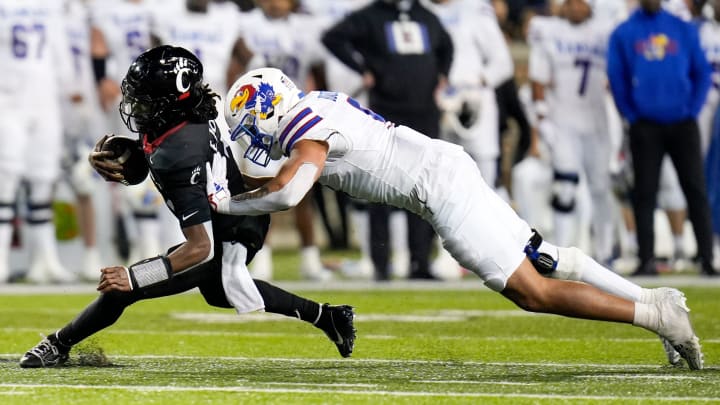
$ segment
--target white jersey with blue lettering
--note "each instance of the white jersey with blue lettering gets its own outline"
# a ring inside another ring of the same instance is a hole
[[[67,85],[71,74],[70,67],[69,49],[62,19],[62,3],[50,0],[0,0],[0,69],[3,73],[4,77],[0,86],[0,98],[15,105],[27,102],[37,109],[37,97],[42,95],[44,101],[51,98],[50,105],[57,105],[58,91],[63,89],[63,85]]]
[[[419,215],[432,224],[443,240],[444,245],[462,265],[480,275],[488,286],[498,291],[503,289],[507,280],[524,258],[523,248],[530,235],[530,228],[483,180],[475,163],[459,146],[428,137],[409,128],[392,124],[343,93],[327,92],[310,92],[282,118],[276,135],[285,154],[289,156],[294,145],[301,140],[319,140],[329,143],[328,157],[318,181],[336,190],[343,191],[354,197],[407,209]],[[504,232],[492,232],[499,228]]]
[[[603,127],[606,121],[605,98],[607,92],[606,59],[607,42],[613,26],[612,21],[591,19],[579,24],[573,24],[563,19],[553,19],[546,22],[541,29],[533,30],[533,39],[530,43],[529,74],[530,79],[546,86],[546,98],[550,98],[552,107],[550,117],[555,124],[581,132],[593,132],[592,128]]]
[[[18,178],[46,182],[55,179],[59,174],[60,168],[59,164],[62,138],[62,122],[60,112],[60,101],[76,91],[74,83],[71,79],[70,54],[63,22],[62,2],[51,0],[0,0],[0,70],[4,75],[0,83],[0,170],[5,190]]]
[[[156,18],[153,32],[160,40],[164,44],[183,47],[191,51],[199,58],[203,65],[203,78],[217,94],[227,94],[227,69],[229,64],[233,46],[239,35],[240,25],[236,23],[241,13],[237,7],[222,7],[222,9],[211,8],[206,12],[192,12],[184,8],[174,13],[159,14]]]
[[[261,67],[274,67],[280,69],[300,87],[304,89],[312,66],[323,62],[326,55],[321,39],[323,25],[322,20],[315,16],[295,13],[291,13],[286,19],[269,19],[259,8],[243,14],[243,18],[237,24],[243,29],[241,34],[250,50],[256,55],[249,63],[248,70]]]
[[[150,35],[153,18],[152,17],[152,8],[143,2],[121,1],[108,1],[96,5],[92,11],[92,25],[102,32],[107,46],[110,52],[110,58],[108,62],[107,76],[120,83],[124,77],[130,64],[143,52],[150,48],[151,42]]]

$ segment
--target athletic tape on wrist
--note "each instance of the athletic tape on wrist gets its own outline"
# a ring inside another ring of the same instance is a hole
[[[129,267],[129,271],[133,288],[144,288],[168,281],[172,276],[172,269],[169,260],[166,256],[158,256],[156,257],[148,258],[134,264]]]

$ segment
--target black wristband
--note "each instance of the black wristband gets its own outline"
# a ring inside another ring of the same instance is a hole
[[[106,77],[106,58],[100,58],[92,57],[92,67],[95,80],[96,84]]]

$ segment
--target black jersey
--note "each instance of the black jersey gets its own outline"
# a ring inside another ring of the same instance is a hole
[[[248,248],[250,257],[261,248],[267,232],[270,219],[269,215],[255,216],[239,216],[218,214],[211,209],[206,192],[206,166],[215,162],[225,162],[229,189],[232,196],[247,190],[229,146],[223,143],[214,120],[204,124],[182,123],[151,142],[143,140],[143,146],[150,169],[151,178],[162,195],[167,205],[177,218],[182,229],[212,220],[214,242],[240,242]]]

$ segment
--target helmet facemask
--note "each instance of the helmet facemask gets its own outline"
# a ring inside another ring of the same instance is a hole
[[[237,142],[244,135],[249,138],[249,143],[245,152],[244,157],[259,165],[266,167],[270,160],[279,160],[282,156],[282,150],[276,137],[270,134],[263,132],[257,124],[257,116],[251,113],[246,113],[237,126],[231,129],[230,139]]]

